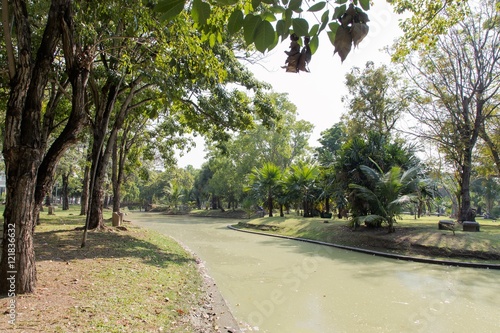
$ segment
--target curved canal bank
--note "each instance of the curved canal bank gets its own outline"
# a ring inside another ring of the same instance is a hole
[[[216,282],[235,317],[262,332],[430,332],[464,332],[469,331],[498,332],[500,328],[497,318],[497,310],[500,306],[499,271],[432,265],[388,259],[325,246],[276,238],[263,237],[245,233],[237,233],[228,229],[227,225],[238,221],[168,216],[157,214],[133,213],[127,217],[137,225],[149,228],[171,236],[185,244],[203,260],[209,273]]]
[[[321,245],[326,246],[372,255],[393,259],[439,265],[444,265],[462,267],[486,269],[496,269],[500,270],[500,264],[496,264],[486,263],[445,260],[409,256],[365,249],[342,245],[302,238],[292,237],[276,234],[272,234],[253,230],[243,229],[230,225],[226,226],[231,230],[265,236],[285,239]],[[238,223],[239,226],[242,223]]]

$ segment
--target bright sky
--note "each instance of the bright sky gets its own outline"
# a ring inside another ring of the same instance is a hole
[[[310,73],[302,72],[298,74],[285,72],[281,67],[285,65],[286,56],[284,52],[289,46],[288,40],[282,42],[273,50],[259,64],[248,66],[257,78],[271,84],[275,92],[288,94],[288,99],[297,106],[298,118],[311,122],[315,127],[310,139],[310,146],[318,146],[318,141],[321,132],[331,127],[339,121],[345,110],[340,98],[348,93],[344,85],[345,75],[353,67],[363,68],[368,61],[372,61],[377,65],[390,62],[389,56],[381,48],[392,44],[393,40],[401,34],[398,24],[398,17],[393,12],[391,6],[384,1],[377,1],[368,12],[370,20],[368,24],[370,29],[368,35],[360,44],[358,48],[352,49],[343,64],[337,54],[333,55],[334,49],[325,33],[320,36],[320,42],[318,50],[312,57],[309,67]],[[201,138],[197,143],[197,147],[192,149],[189,153],[179,158],[178,165],[184,167],[190,164],[199,169],[204,161],[204,143]]]

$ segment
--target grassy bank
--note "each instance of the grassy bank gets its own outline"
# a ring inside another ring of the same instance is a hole
[[[500,223],[489,220],[477,219],[481,226],[481,232],[462,232],[461,226],[457,226],[455,234],[448,230],[438,230],[438,221],[444,217],[425,217],[415,220],[413,216],[404,216],[397,224],[395,233],[388,234],[386,229],[373,229],[362,227],[354,230],[348,226],[348,222],[344,220],[313,218],[304,218],[291,215],[285,217],[265,217],[242,222],[236,227],[250,229],[255,229],[276,234],[322,241],[337,244],[406,255],[436,258],[471,261],[485,261],[496,264],[500,263]]]
[[[198,311],[207,300],[202,288],[202,279],[198,271],[196,260],[171,239],[126,223],[124,228],[109,228],[105,231],[89,232],[86,247],[81,249],[82,231],[74,229],[83,225],[84,218],[79,216],[76,208],[67,212],[56,211],[56,215],[49,216],[46,212],[41,214],[42,224],[36,228],[35,239],[38,278],[37,289],[34,294],[18,296],[16,306],[17,318],[15,326],[8,324],[7,314],[2,311],[4,317],[0,324],[0,331],[5,332],[145,332],[211,332],[211,324],[195,322],[209,315]],[[7,299],[2,299],[0,304],[7,310]],[[195,325],[206,326],[202,331]]]

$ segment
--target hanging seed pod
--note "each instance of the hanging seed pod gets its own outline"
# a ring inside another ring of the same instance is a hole
[[[352,2],[347,9],[345,13],[345,15],[349,15],[349,16],[353,17],[357,15],[356,7],[355,7]]]
[[[353,4],[351,3],[346,11],[339,20],[342,26],[347,26],[351,24],[355,18],[357,14],[356,10]]]
[[[351,49],[352,41],[352,37],[350,32],[350,28],[341,25],[337,30],[334,43],[334,45],[335,49],[333,54],[338,53],[340,57],[342,62],[343,62],[349,53]]]
[[[361,41],[365,38],[368,33],[369,29],[368,25],[364,23],[353,23],[352,26],[351,31],[351,35],[354,46],[355,47],[357,47]]]
[[[296,54],[288,57],[286,61],[286,66],[281,67],[283,68],[286,68],[286,72],[290,72],[297,73],[299,70],[299,61],[301,54],[299,53]]]
[[[290,37],[291,42],[290,45],[290,50],[284,53],[288,56],[285,62],[286,65],[281,67],[286,69],[286,72],[292,72],[296,73],[300,70],[298,69],[299,65],[299,60],[301,56],[300,50],[300,46],[298,42],[299,38],[294,34],[293,33]]]
[[[309,70],[306,65],[310,62],[312,54],[309,45],[310,38],[309,37],[305,37],[304,39],[304,43],[305,45],[302,49],[298,65],[298,70],[309,72]]]
[[[366,23],[370,21],[368,16],[365,12],[359,11],[358,10],[357,15],[356,22]]]

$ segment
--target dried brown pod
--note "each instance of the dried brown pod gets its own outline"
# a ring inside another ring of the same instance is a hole
[[[290,46],[290,50],[284,52],[288,56],[285,62],[286,65],[281,67],[286,69],[286,72],[292,72],[296,73],[300,70],[298,69],[299,65],[299,60],[301,56],[300,50],[300,46],[298,42],[299,38],[294,34],[293,34],[289,36],[291,41]]]
[[[365,38],[368,33],[369,29],[368,25],[364,23],[353,23],[351,29],[351,33],[352,41],[354,45],[354,47],[357,47],[361,41]]]
[[[353,3],[351,3],[347,9],[345,13],[345,15],[349,15],[353,17],[357,15],[357,12],[355,7]]]
[[[343,62],[349,53],[351,49],[352,43],[352,38],[349,27],[345,27],[341,25],[337,30],[334,43],[334,45],[335,49],[333,54],[338,53],[340,57],[342,62]]]
[[[359,11],[357,14],[357,21],[362,23],[366,23],[370,21],[368,16],[365,12]]]
[[[302,71],[309,72],[309,70],[306,65],[310,62],[312,54],[309,45],[310,38],[305,36],[304,41],[304,46],[302,49],[299,60],[298,65],[298,70]]]
[[[355,17],[347,14],[344,14],[339,20],[342,26],[348,26],[353,20],[354,18]]]
[[[299,70],[299,62],[301,55],[301,53],[296,53],[296,54],[289,56],[286,61],[286,65],[281,68],[286,68],[286,72],[290,72],[297,73]]]

